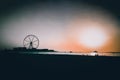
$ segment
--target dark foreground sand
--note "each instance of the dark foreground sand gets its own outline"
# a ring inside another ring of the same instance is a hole
[[[27,54],[9,53],[1,53],[0,56],[0,80],[4,80],[3,79],[7,80],[11,79],[10,80],[14,79],[17,80],[26,80],[33,79],[35,80],[39,78],[39,80],[46,80],[44,79],[50,80],[54,80],[52,79],[59,80],[64,80],[62,79],[70,80],[68,79],[76,80],[76,78],[83,79],[91,80],[92,79],[98,80],[99,79],[111,79],[113,78],[114,80],[120,78],[120,57],[113,57],[95,56],[85,56],[61,55],[52,55],[44,54],[46,55],[38,54]]]

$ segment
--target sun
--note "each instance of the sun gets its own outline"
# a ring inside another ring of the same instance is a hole
[[[86,27],[88,28],[83,28],[80,33],[79,38],[79,40],[80,44],[81,44],[87,47],[91,48],[95,48],[103,46],[107,40],[107,36],[104,30],[105,29],[102,29],[98,27]]]

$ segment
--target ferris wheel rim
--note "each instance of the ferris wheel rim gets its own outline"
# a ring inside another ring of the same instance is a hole
[[[38,48],[39,46],[39,41],[38,37],[32,34],[30,35],[28,35],[24,38],[23,42],[23,46],[29,49],[30,48],[26,45],[30,45],[30,42],[35,43],[33,42],[37,42],[37,44],[32,44],[32,48]],[[25,39],[29,38],[29,40],[29,41]],[[32,36],[32,39],[30,39],[31,35]],[[32,40],[37,39],[34,41]],[[26,44],[24,43],[29,42]],[[36,46],[35,47],[35,45],[36,45]]]

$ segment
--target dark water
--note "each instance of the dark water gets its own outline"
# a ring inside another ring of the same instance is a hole
[[[28,53],[2,53],[0,54],[0,80],[3,80],[2,78],[4,78],[4,80],[21,80],[30,80],[28,79],[37,80],[35,79],[44,80],[54,80],[52,79],[59,80],[70,80],[68,79],[76,80],[76,78],[81,79],[91,80],[96,79],[94,80],[102,79],[104,80],[106,76],[107,80],[113,78],[113,80],[117,78],[117,79],[119,78],[120,68],[120,57],[118,56],[83,56],[82,54],[78,56],[78,53],[68,53],[70,54],[64,53],[48,53],[38,52],[40,53],[34,52],[30,53],[26,52]],[[66,54],[68,55],[65,55]]]

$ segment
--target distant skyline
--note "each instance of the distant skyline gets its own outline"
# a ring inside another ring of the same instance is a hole
[[[3,0],[5,1],[0,1],[0,8],[1,6],[0,13],[0,32],[1,36],[0,45],[0,49],[16,47],[23,47],[23,40],[26,36],[31,34],[36,35],[39,39],[40,43],[38,48],[41,49],[45,48],[52,49],[59,51],[80,51],[84,52],[89,51],[93,51],[95,50],[103,52],[111,51],[116,52],[120,52],[120,24],[120,13],[119,9],[120,7],[118,3],[120,3],[118,0],[113,1],[107,0],[97,0],[99,1],[93,0],[64,0],[39,0],[41,1],[35,0],[15,0],[11,1]]]

